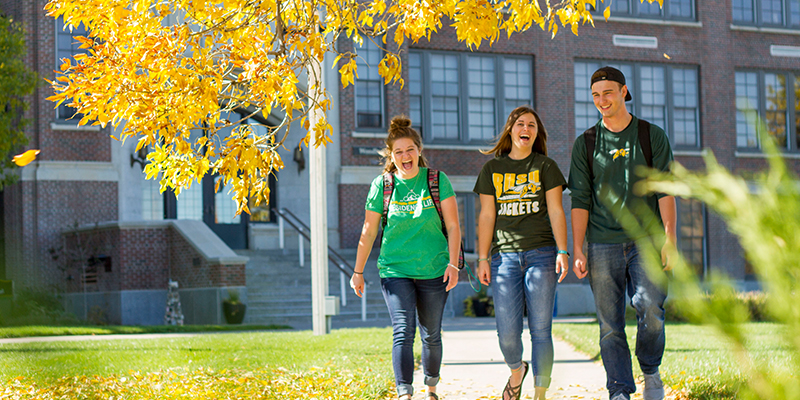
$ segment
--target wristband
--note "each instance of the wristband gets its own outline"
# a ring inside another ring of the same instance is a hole
[[[479,258],[478,257],[477,262],[486,261],[490,261],[490,258]]]
[[[559,250],[558,249],[557,254],[564,254],[568,257],[570,257],[570,253],[564,250]]]
[[[451,263],[448,263],[448,267],[450,267],[454,268],[459,271],[461,270],[456,266]]]
[[[363,272],[361,272],[353,271],[354,274],[362,274],[363,276]]]

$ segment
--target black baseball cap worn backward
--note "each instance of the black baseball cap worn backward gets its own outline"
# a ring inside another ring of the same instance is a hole
[[[609,66],[605,66],[595,71],[591,77],[591,82],[590,87],[596,82],[605,80],[617,82],[624,86],[626,83],[625,77],[623,73],[617,69]],[[629,90],[628,91],[625,98],[625,101],[630,101],[632,98]]]

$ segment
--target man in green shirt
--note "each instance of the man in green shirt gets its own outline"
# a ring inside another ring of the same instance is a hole
[[[626,289],[636,311],[638,324],[636,354],[644,376],[644,400],[659,400],[664,398],[663,385],[658,371],[665,347],[664,312],[665,288],[661,288],[648,277],[635,243],[636,237],[630,237],[623,229],[616,217],[616,211],[622,209],[637,209],[636,205],[644,202],[653,213],[643,221],[645,228],[663,226],[667,239],[661,251],[665,271],[671,268],[668,255],[676,242],[676,209],[674,197],[661,194],[643,197],[634,194],[633,187],[638,179],[635,170],[648,164],[661,171],[667,171],[673,158],[668,138],[662,128],[652,124],[644,124],[650,143],[640,143],[639,120],[628,112],[625,102],[631,100],[623,73],[612,67],[602,67],[591,76],[591,90],[594,102],[602,117],[594,128],[594,144],[592,154],[587,154],[586,132],[576,139],[572,151],[569,181],[572,209],[571,213],[573,237],[574,272],[580,279],[588,274],[594,297],[600,329],[601,356],[607,375],[607,386],[611,400],[628,400],[636,388],[632,372],[631,357],[625,333],[625,301]],[[584,238],[588,240],[587,255],[583,251]]]

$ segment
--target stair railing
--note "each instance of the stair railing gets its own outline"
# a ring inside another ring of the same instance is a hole
[[[290,211],[285,208],[277,209],[279,230],[279,245],[281,249],[285,249],[284,236],[284,221],[293,227],[298,233],[298,244],[300,267],[304,267],[304,245],[305,241],[310,241],[310,229],[306,224]],[[328,259],[339,269],[340,291],[340,301],[342,307],[347,305],[347,285],[354,269],[347,261],[332,248],[328,245]],[[366,301],[368,281],[364,279],[364,290],[361,297],[361,317],[362,321],[366,321]]]

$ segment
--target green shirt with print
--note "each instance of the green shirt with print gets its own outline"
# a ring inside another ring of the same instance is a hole
[[[555,162],[546,156],[533,151],[527,158],[516,161],[505,155],[490,160],[483,166],[473,190],[477,194],[492,195],[495,200],[496,219],[492,244],[492,254],[499,253],[522,252],[556,244],[549,217],[545,193],[550,189],[559,187],[563,188],[566,184],[565,178]]]
[[[388,220],[383,232],[379,257],[377,263],[381,278],[396,277],[418,279],[431,279],[443,276],[449,262],[449,255],[447,241],[443,235],[441,221],[430,194],[427,180],[428,168],[420,167],[418,174],[411,179],[404,179],[394,176],[394,187],[388,211]],[[383,177],[379,176],[372,181],[366,204],[364,209],[383,214]],[[455,195],[451,183],[445,173],[440,171],[439,176],[439,186],[440,202]]]
[[[666,195],[660,194],[643,197],[634,193],[634,186],[640,179],[640,168],[648,166],[638,138],[638,119],[634,116],[629,125],[622,131],[617,133],[607,130],[601,121],[597,122],[593,168],[593,180],[589,176],[585,139],[584,135],[578,136],[573,145],[569,178],[570,195],[572,199],[572,209],[585,209],[589,211],[589,219],[586,238],[589,243],[623,243],[633,241],[638,238],[629,236],[622,227],[616,216],[624,209],[631,211],[641,208],[642,203],[651,211],[643,217],[643,225],[648,232],[663,226],[658,205],[658,199]],[[668,138],[662,128],[650,123],[650,135],[653,168],[666,172],[674,158]]]

